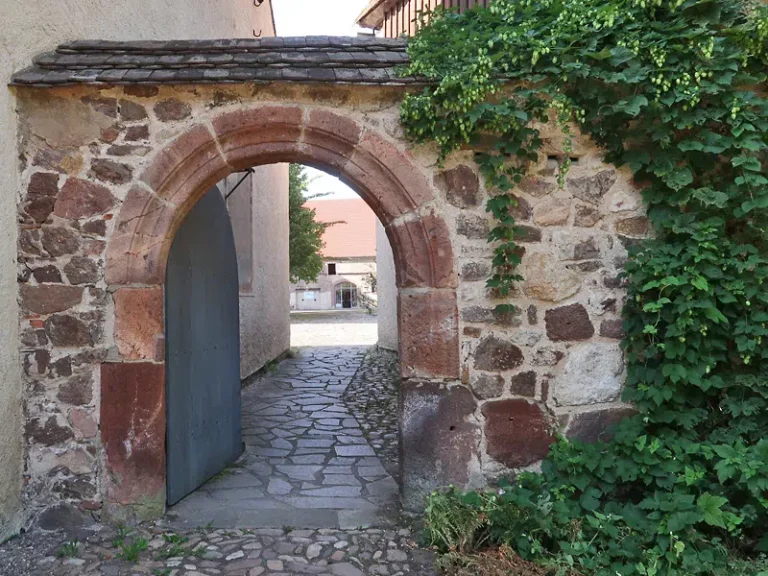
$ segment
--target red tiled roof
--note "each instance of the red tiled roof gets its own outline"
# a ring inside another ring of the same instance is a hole
[[[317,221],[322,222],[344,221],[326,229],[323,238],[325,245],[322,251],[323,258],[348,258],[369,257],[374,258],[376,254],[376,217],[372,211],[362,199],[321,199],[308,202],[304,205],[315,210]]]

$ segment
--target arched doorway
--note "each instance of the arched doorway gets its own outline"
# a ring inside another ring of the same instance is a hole
[[[335,307],[339,309],[349,309],[358,307],[358,290],[355,284],[348,282],[341,282],[335,286]]]
[[[449,232],[443,220],[428,207],[434,192],[418,168],[382,134],[326,109],[291,106],[257,105],[210,117],[210,125],[196,124],[159,151],[127,194],[107,247],[106,280],[113,290],[152,291],[165,282],[168,254],[175,234],[189,212],[212,185],[233,171],[275,162],[300,162],[336,174],[359,193],[383,224],[393,249],[399,295],[399,314],[401,374],[410,384],[414,400],[424,393],[431,398],[440,393],[432,386],[422,387],[423,380],[459,379],[458,321],[455,289],[457,281]],[[457,480],[466,482],[468,461],[463,470],[447,464],[457,458],[448,447],[453,436],[463,442],[475,435],[474,427],[462,423],[467,414],[463,403],[458,412],[424,414],[424,403],[406,400],[400,407],[402,421],[412,423],[403,429],[402,490],[407,503],[418,505],[425,490]],[[140,436],[165,435],[165,421],[155,419],[150,423],[132,422],[128,429],[107,427],[102,437],[107,450],[107,509],[133,508],[148,499],[156,504],[165,501],[165,466],[143,467],[142,460],[165,463],[163,444],[146,442],[147,455],[136,448],[128,455],[120,447],[126,434],[136,435],[138,423]],[[114,392],[109,381],[143,379],[132,385],[146,389],[163,377],[161,358],[148,358],[153,378],[143,378],[135,361],[111,362],[104,366],[103,401],[108,403]],[[422,434],[444,428],[445,432],[424,443]],[[155,396],[151,403],[164,412],[166,398]],[[135,310],[116,308],[116,321]],[[142,334],[153,341],[163,340],[163,333]],[[148,401],[140,391],[134,402]],[[153,325],[163,326],[162,318],[153,318]],[[440,418],[430,426],[423,418]]]

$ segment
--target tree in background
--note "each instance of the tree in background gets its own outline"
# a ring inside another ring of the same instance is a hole
[[[306,196],[309,183],[309,178],[305,171],[304,166],[297,164],[289,164],[289,226],[290,234],[289,243],[290,277],[291,282],[302,280],[306,282],[315,282],[322,269],[323,262],[320,252],[324,245],[322,238],[324,231],[330,226],[336,223],[323,223],[315,220],[315,211],[305,205],[307,200],[326,195],[322,194]]]

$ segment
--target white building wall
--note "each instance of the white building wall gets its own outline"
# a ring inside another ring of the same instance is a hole
[[[391,247],[383,227],[377,219],[376,239],[377,243],[377,288],[378,310],[377,314],[378,326],[378,343],[381,347],[392,350],[398,350],[398,315],[396,279],[394,259]]]
[[[370,275],[376,273],[376,263],[374,259],[368,260],[360,259],[346,260],[325,259],[323,269],[316,282],[307,283],[303,282],[290,285],[291,298],[290,299],[291,309],[298,310],[326,310],[335,309],[335,287],[341,283],[352,283],[358,287],[358,294],[376,300],[376,294],[371,292]],[[308,290],[317,292],[316,300],[308,300],[303,298],[303,292]],[[336,265],[336,274],[332,275],[327,274],[329,262]],[[362,308],[362,303],[359,299],[357,307]]]
[[[78,39],[124,40],[253,37],[254,32],[267,36],[274,34],[270,0],[257,7],[252,0],[25,0],[21,1],[3,0],[0,4],[0,86],[0,227],[0,541],[18,531],[22,524],[21,493],[23,466],[22,400],[20,372],[16,270],[17,235],[16,208],[19,186],[19,160],[16,147],[17,129],[14,93],[7,86],[13,73],[29,65],[36,54],[52,49],[63,41]]]
[[[229,196],[227,203],[232,221],[238,258],[240,285],[240,317],[241,377],[246,378],[283,353],[290,347],[290,332],[289,303],[285,297],[289,282],[288,164],[277,164],[257,167]],[[227,178],[223,186],[226,196],[245,175],[238,173]]]

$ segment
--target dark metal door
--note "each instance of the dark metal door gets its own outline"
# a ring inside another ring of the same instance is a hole
[[[239,302],[237,265],[233,233],[225,202],[215,186],[197,204],[187,216],[177,233],[170,251],[167,269],[165,300],[166,305],[167,497],[169,504],[174,504],[233,462],[242,452],[239,356]]]

